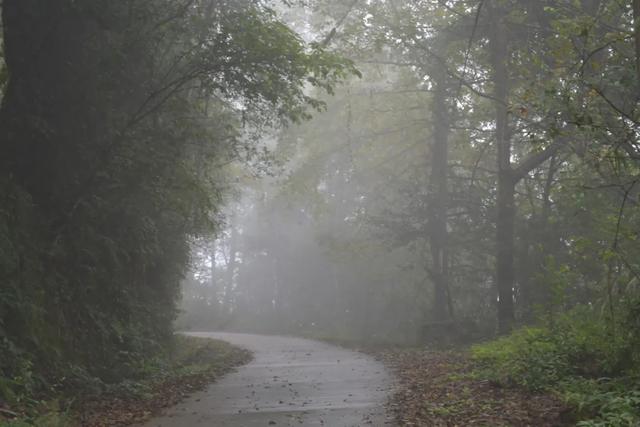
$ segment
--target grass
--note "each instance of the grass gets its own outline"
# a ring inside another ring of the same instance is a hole
[[[0,427],[73,427],[81,425],[85,427],[104,425],[128,425],[141,422],[158,413],[164,408],[174,405],[186,396],[205,387],[222,375],[230,371],[235,367],[248,362],[251,358],[251,353],[222,341],[181,335],[177,335],[171,349],[165,354],[143,364],[135,377],[118,383],[100,386],[100,391],[82,398],[70,395],[49,396],[46,402],[42,402],[19,411],[20,415],[12,418],[10,413],[0,414]]]

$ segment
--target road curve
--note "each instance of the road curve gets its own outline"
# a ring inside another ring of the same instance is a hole
[[[144,427],[179,427],[202,426],[231,427],[275,426],[321,426],[326,427],[391,426],[393,421],[385,415],[384,405],[392,387],[392,378],[382,365],[365,355],[320,342],[298,338],[227,333],[196,333],[192,335],[220,339],[254,352],[254,361],[223,377],[204,391],[195,394],[166,412],[164,416],[150,420]]]

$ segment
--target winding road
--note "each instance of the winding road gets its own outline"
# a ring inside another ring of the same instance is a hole
[[[221,339],[254,352],[254,360],[223,377],[203,391],[195,394],[166,412],[164,416],[150,420],[144,427],[179,427],[202,426],[231,427],[275,426],[320,426],[329,427],[392,426],[393,422],[385,413],[385,403],[392,389],[393,381],[390,375],[380,363],[365,355],[320,342],[298,338],[227,333],[195,333],[191,335]]]

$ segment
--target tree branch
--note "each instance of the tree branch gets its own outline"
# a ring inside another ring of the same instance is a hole
[[[353,0],[342,17],[340,18],[331,30],[320,43],[320,46],[324,48],[328,46],[331,41],[335,36],[337,32],[338,28],[340,28],[348,16],[354,8],[358,1],[359,0]]]
[[[523,178],[532,170],[554,155],[566,142],[566,138],[559,138],[543,150],[539,152],[533,153],[528,156],[515,168],[512,171],[513,178],[517,181]]]

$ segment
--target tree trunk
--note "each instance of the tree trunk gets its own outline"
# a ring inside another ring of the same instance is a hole
[[[514,311],[513,290],[515,274],[514,267],[514,248],[515,196],[515,182],[508,173],[501,173],[498,178],[497,215],[496,226],[496,276],[498,296],[498,330],[500,334],[508,333],[512,328],[514,317]]]
[[[567,141],[563,138],[559,138],[543,150],[531,153],[518,164],[513,166],[511,159],[512,140],[508,114],[509,77],[508,72],[509,52],[506,30],[504,9],[494,6],[491,10],[492,27],[489,37],[489,45],[494,91],[493,95],[496,116],[495,121],[495,140],[497,155],[496,241],[496,279],[498,315],[498,333],[505,334],[511,330],[515,319],[514,298],[515,272],[514,263],[515,217],[516,213],[515,200],[515,190],[517,183],[531,171],[542,164],[561,149]]]
[[[519,305],[522,310],[522,316],[525,321],[534,321],[534,306],[540,306],[547,307],[550,302],[550,298],[548,286],[537,279],[540,269],[544,267],[545,259],[545,253],[553,253],[557,250],[550,218],[552,211],[551,193],[558,166],[557,156],[553,155],[550,160],[542,194],[542,205],[538,214],[534,213],[529,221],[523,226],[522,244],[519,253],[520,265],[517,271],[518,295]]]
[[[507,66],[508,56],[508,47],[506,38],[503,11],[497,7],[492,9],[492,29],[490,37],[490,49],[493,72],[493,78],[496,117],[495,122],[495,139],[497,154],[497,169],[496,232],[496,273],[498,328],[499,334],[507,333],[511,330],[514,319],[514,311],[513,290],[515,273],[514,268],[514,255],[515,189],[516,180],[511,167],[511,143],[508,122],[508,114],[507,101],[509,87]]]
[[[217,285],[217,278],[216,259],[217,245],[214,239],[211,244],[209,257],[210,257],[211,266],[210,269],[210,291],[211,301],[217,309],[219,306],[219,291]]]
[[[633,0],[633,7],[634,29],[635,44],[636,62],[637,82],[640,86],[640,0]]]
[[[442,321],[451,319],[453,314],[449,296],[448,247],[447,215],[448,209],[448,136],[450,129],[447,99],[447,77],[445,68],[438,63],[432,75],[434,86],[432,110],[433,130],[431,151],[430,204],[428,208],[430,214],[429,223],[429,232],[431,256],[431,264],[429,268],[434,287],[434,296],[432,312],[435,321]]]
[[[237,260],[236,256],[238,243],[238,233],[235,225],[235,221],[231,221],[231,226],[229,244],[229,254],[227,262],[226,277],[224,288],[224,303],[223,303],[225,312],[229,314],[233,311],[233,292],[235,288],[234,284],[235,280],[235,275]]]

